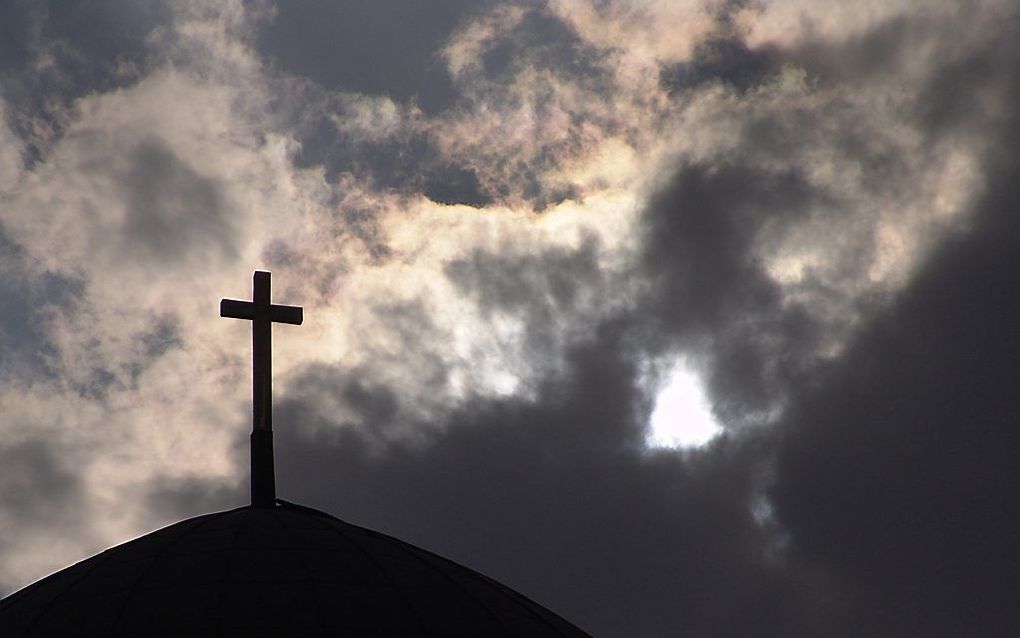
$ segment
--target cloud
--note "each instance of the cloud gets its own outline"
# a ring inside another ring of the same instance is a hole
[[[544,378],[534,402],[511,398],[468,403],[447,418],[430,436],[385,441],[386,419],[368,420],[362,425],[343,420],[324,392],[299,392],[278,404],[279,421],[298,426],[278,431],[280,489],[292,498],[338,512],[350,520],[394,533],[495,576],[586,627],[610,635],[654,636],[662,632],[712,628],[716,635],[744,635],[754,627],[774,627],[777,636],[798,619],[785,596],[798,597],[794,579],[761,556],[768,539],[751,515],[759,441],[724,439],[709,449],[686,456],[679,452],[647,452],[642,443],[649,402],[637,382],[638,371],[617,326],[610,325],[569,352],[566,374]],[[341,387],[344,382],[319,370],[302,381],[302,387]],[[365,396],[379,409],[391,404],[392,398],[378,393]],[[740,615],[731,614],[732,597],[748,600]],[[348,377],[349,387],[361,383],[356,377]]]
[[[0,507],[5,512],[16,513],[16,517],[6,516],[0,519],[0,565],[4,571],[0,582],[0,591],[5,595],[20,587],[26,579],[50,572],[62,565],[54,560],[53,554],[75,549],[83,545],[95,547],[96,537],[90,518],[86,487],[81,479],[80,470],[72,461],[72,449],[53,435],[53,429],[39,428],[31,417],[48,413],[45,409],[28,410],[14,405],[4,395],[0,400],[5,409],[3,433],[6,442],[0,447],[0,460],[3,464],[5,480],[0,490]],[[69,538],[67,529],[77,532]]]
[[[791,534],[791,548],[799,559],[828,571],[841,589],[841,597],[867,634],[904,629],[948,637],[976,626],[992,634],[1016,625],[1016,611],[1008,601],[1015,593],[1010,574],[1015,555],[1008,532],[1020,488],[1011,469],[1016,409],[1012,383],[1018,354],[1016,340],[1010,338],[1020,310],[1015,301],[1017,221],[1016,159],[1003,151],[1017,143],[1020,120],[1013,113],[988,156],[988,181],[984,195],[976,204],[971,230],[943,244],[898,302],[864,331],[844,358],[825,371],[815,388],[805,388],[788,417],[773,493],[778,515]],[[1020,85],[1006,78],[999,89],[1015,97]]]
[[[74,101],[94,91],[107,91],[131,85],[151,69],[154,61],[146,36],[167,18],[167,13],[158,2],[113,2],[88,7],[71,3],[48,2],[34,3],[7,3],[0,11],[0,81],[4,85],[0,93],[10,106],[7,116],[26,142],[30,161],[37,161],[74,118],[72,106]]]
[[[49,340],[43,326],[47,315],[54,312],[72,312],[81,294],[81,283],[72,279],[46,273],[39,275],[33,272],[31,266],[25,263],[24,251],[5,236],[0,228],[0,262],[4,276],[0,284],[0,294],[5,301],[5,311],[0,317],[0,352],[5,364],[1,373],[5,376],[45,377],[55,372],[50,368],[49,362],[54,355],[54,344]]]
[[[231,215],[215,182],[195,172],[158,139],[145,139],[130,154],[129,173],[123,181],[125,185],[126,214],[121,231],[115,234],[124,238],[125,245],[122,250],[137,259],[152,259],[159,262],[182,259],[198,250],[206,263],[232,257],[236,252],[233,238],[237,234],[231,223]]]
[[[596,237],[588,236],[579,247],[550,247],[537,254],[527,249],[520,254],[514,254],[514,247],[502,247],[497,253],[477,250],[465,258],[452,261],[446,265],[445,274],[457,288],[474,300],[482,314],[492,318],[509,316],[521,319],[525,326],[525,341],[534,351],[526,355],[530,359],[542,359],[542,354],[558,350],[557,338],[562,329],[584,329],[580,316],[595,314],[591,306],[604,296],[600,289],[606,285],[605,279],[608,273],[603,273],[599,263],[600,248]]]
[[[272,18],[260,25],[256,42],[257,50],[287,73],[305,77],[329,89],[368,95],[385,95],[401,101],[413,101],[429,113],[449,107],[456,94],[436,54],[437,46],[461,24],[493,3],[458,0],[443,0],[426,6],[392,1],[365,3],[355,1],[327,2],[318,0],[304,3],[282,3],[276,6]]]
[[[775,53],[770,46],[764,45],[754,47],[748,46],[745,20],[751,15],[756,16],[761,11],[754,2],[727,2],[719,5],[711,14],[713,25],[710,31],[696,43],[690,55],[681,61],[664,66],[661,79],[673,92],[712,82],[723,83],[744,92],[760,84],[779,70]]]
[[[75,497],[80,495],[75,477],[56,457],[48,446],[39,441],[27,441],[3,448],[3,457],[7,480],[0,498],[4,507],[18,511],[31,523],[40,527],[52,526],[68,508],[73,509]]]
[[[960,634],[966,614],[990,628],[1014,623],[1007,537],[1015,495],[1008,468],[1015,239],[1016,11],[1003,2],[976,2],[965,17],[954,4],[875,3],[850,9],[828,3],[556,2],[446,3],[391,15],[391,4],[199,2],[125,13],[6,9],[16,32],[1,51],[5,126],[0,127],[0,290],[11,303],[0,306],[2,457],[66,511],[0,494],[1,560],[9,589],[95,550],[188,515],[244,501],[249,327],[216,317],[216,299],[248,296],[252,268],[273,268],[275,301],[305,305],[305,326],[277,328],[274,359],[281,494],[438,550],[509,583],[601,636]],[[702,449],[649,449],[645,437],[659,379],[681,358],[701,376],[725,433]]]

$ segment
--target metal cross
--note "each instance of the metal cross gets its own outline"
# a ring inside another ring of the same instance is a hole
[[[300,325],[303,319],[303,311],[301,307],[271,304],[270,272],[256,271],[253,276],[253,301],[222,299],[220,305],[220,316],[225,317],[252,320],[253,368],[253,428],[251,438],[251,484],[252,506],[271,507],[275,504],[275,477],[273,455],[272,416],[272,357],[271,324],[275,322]]]

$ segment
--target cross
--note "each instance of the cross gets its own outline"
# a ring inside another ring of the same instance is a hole
[[[225,317],[252,320],[253,378],[253,428],[251,436],[251,490],[252,506],[271,507],[275,504],[275,478],[273,454],[272,415],[272,363],[271,326],[273,322],[300,325],[303,319],[302,307],[271,304],[270,272],[255,271],[253,277],[253,301],[222,299],[220,303],[220,316]]]

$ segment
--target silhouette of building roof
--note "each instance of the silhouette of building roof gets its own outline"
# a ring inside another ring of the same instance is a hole
[[[185,520],[112,548],[43,579],[0,601],[0,634],[6,638],[69,637],[145,637],[239,636],[306,637],[329,636],[362,637],[432,637],[581,638],[588,635],[525,597],[479,573],[394,538],[343,521],[317,510],[279,501],[273,508],[248,506]]]
[[[220,636],[254,638],[312,638],[323,636],[354,638],[586,638],[586,634],[544,608],[491,579],[441,557],[388,536],[347,523],[328,514],[275,499],[271,396],[271,323],[302,324],[303,308],[270,304],[270,272],[256,271],[253,276],[253,301],[221,300],[220,315],[253,321],[253,419],[251,469],[252,506],[187,519],[112,548],[43,579],[0,601],[0,638],[190,638]]]

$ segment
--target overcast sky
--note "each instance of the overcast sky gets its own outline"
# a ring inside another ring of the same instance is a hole
[[[250,298],[252,270],[272,270],[275,302],[304,306],[305,325],[274,328],[278,495],[423,546],[503,581],[600,638],[1008,635],[1020,624],[1020,11],[1011,0],[586,0],[170,1],[45,2],[8,0],[0,9],[0,595],[98,551],[185,517],[247,504],[247,437],[250,430],[250,324],[217,317],[220,297]]]

